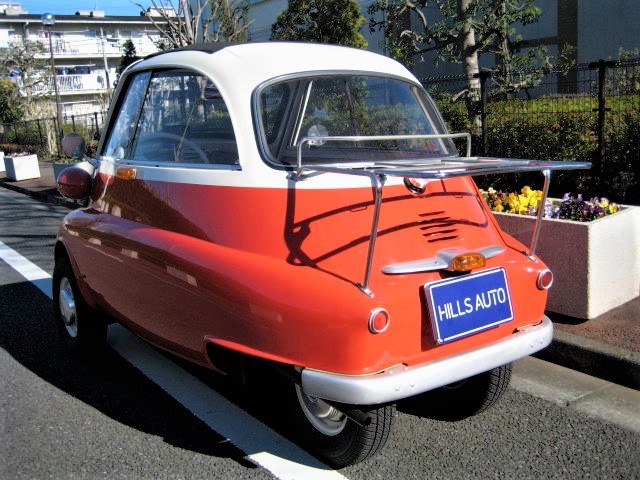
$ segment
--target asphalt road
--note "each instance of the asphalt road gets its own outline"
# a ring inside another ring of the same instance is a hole
[[[384,451],[370,461],[335,472],[327,469],[285,439],[287,414],[280,405],[276,390],[267,384],[247,391],[208,372],[187,366],[148,347],[116,328],[110,331],[111,348],[102,359],[89,362],[69,357],[55,335],[49,297],[35,285],[45,286],[47,281],[29,282],[6,262],[0,259],[0,423],[2,430],[0,457],[0,479],[76,478],[199,479],[333,478],[355,480],[449,478],[563,478],[640,478],[640,394],[536,360],[517,363],[512,386],[496,407],[482,415],[456,423],[433,420],[414,401],[399,404],[393,433]],[[53,271],[53,247],[57,227],[67,211],[0,188],[0,243],[49,274]]]

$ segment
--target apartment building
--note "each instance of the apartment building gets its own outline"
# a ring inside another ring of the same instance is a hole
[[[117,67],[124,52],[124,44],[128,39],[132,40],[138,56],[144,56],[158,51],[154,41],[161,38],[150,17],[154,12],[141,12],[140,16],[111,16],[100,10],[83,11],[67,15],[55,15],[55,23],[51,27],[51,43],[56,69],[63,115],[90,113],[104,108],[104,100],[117,78]],[[44,11],[34,14],[28,12],[15,2],[5,3],[0,1],[0,48],[8,46],[12,42],[24,39],[41,42],[47,51],[41,57],[49,62],[50,56],[49,27],[42,24],[41,17]],[[54,84],[50,81],[35,86],[33,94],[44,93],[52,93]],[[0,77],[10,77],[11,71],[0,71]],[[158,16],[155,21],[162,21]]]

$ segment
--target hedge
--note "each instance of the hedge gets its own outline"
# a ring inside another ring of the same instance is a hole
[[[586,97],[499,101],[490,103],[487,120],[488,144],[487,155],[518,158],[589,161],[593,163],[592,170],[555,173],[551,193],[555,197],[568,192],[581,193],[586,196],[604,196],[619,203],[640,204],[640,115],[638,111],[640,95],[607,98],[607,106],[611,111],[607,113],[605,137],[606,152],[602,165],[598,163],[597,115],[592,111],[597,106],[593,98]],[[525,185],[541,186],[541,175],[527,175],[478,178],[478,183],[485,188],[492,186],[497,189],[515,191]],[[470,131],[464,104],[440,100],[437,102],[450,131]],[[474,135],[474,153],[481,140],[478,135]]]

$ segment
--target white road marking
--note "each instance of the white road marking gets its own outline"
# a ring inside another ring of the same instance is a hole
[[[282,480],[349,480],[345,476],[327,466],[247,413],[168,359],[144,342],[119,325],[112,325],[109,329],[109,343],[119,354],[216,432],[226,438],[237,447],[247,454],[247,458]],[[27,259],[0,241],[0,258],[25,278],[30,281],[50,298],[52,297],[51,276]]]
[[[39,267],[0,241],[0,258],[25,278],[30,281],[46,295],[50,298],[52,297],[51,282],[51,276]]]

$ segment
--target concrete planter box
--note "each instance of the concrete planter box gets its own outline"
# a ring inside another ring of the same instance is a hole
[[[553,312],[583,319],[592,319],[639,296],[640,292],[640,207],[623,206],[619,212],[590,222],[581,222],[553,219],[543,219],[536,254],[547,264],[554,274],[554,283],[549,292],[547,309]],[[494,213],[501,228],[526,246],[530,245],[535,218],[521,215]]]
[[[76,167],[81,168],[87,172],[92,175],[94,171],[93,165],[88,161],[82,161],[74,163],[61,163],[55,162],[51,165],[53,166],[54,177],[57,183],[58,177],[63,170],[69,167],[75,166]]]
[[[40,178],[40,172],[38,162],[37,155],[33,154],[32,155],[16,156],[17,157],[6,156],[4,160],[6,171],[6,176],[9,180],[18,181],[36,178]]]

